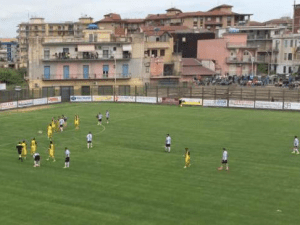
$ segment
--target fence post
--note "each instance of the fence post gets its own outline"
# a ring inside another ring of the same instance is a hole
[[[178,86],[178,98],[180,98],[180,86]]]
[[[229,88],[228,86],[227,93],[227,107],[229,107]]]
[[[283,97],[282,95],[283,99],[283,104],[282,109],[284,110],[285,96],[285,90],[283,90]]]
[[[243,89],[241,87],[241,99],[239,100],[243,100]]]
[[[135,86],[135,101],[136,103],[137,91],[137,86]]]
[[[268,100],[270,103],[270,99],[271,91],[269,88],[268,96]]]
[[[202,106],[204,102],[204,87],[202,87]]]
[[[254,110],[256,107],[256,91],[258,90],[254,89]]]
[[[169,85],[167,88],[167,97],[169,97]]]
[[[192,87],[190,87],[190,98],[192,98]]]
[[[147,85],[145,85],[145,96],[147,96]]]
[[[216,93],[217,95],[216,91],[216,87],[215,86],[214,95],[214,100],[216,100]]]
[[[156,86],[156,103],[158,103],[158,86]]]
[[[299,88],[298,91],[298,103],[299,101],[299,96],[300,92],[299,94]]]

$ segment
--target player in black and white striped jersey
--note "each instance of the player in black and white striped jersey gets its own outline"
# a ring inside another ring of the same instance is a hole
[[[69,168],[70,162],[70,152],[68,148],[66,146],[65,148],[65,166],[62,168]]]
[[[92,148],[93,147],[92,142],[92,137],[93,137],[91,132],[88,132],[90,133],[86,136],[87,140],[87,147],[89,150],[90,146]]]
[[[107,125],[109,122],[110,115],[108,110],[106,110],[106,115]]]
[[[171,138],[169,134],[167,134],[166,140],[165,151],[169,153],[170,153],[171,149]]]
[[[102,125],[102,120],[103,116],[100,111],[99,114],[97,116],[98,120],[98,124],[96,125]]]
[[[41,156],[40,158],[39,152],[38,154],[37,152],[33,154],[34,164],[33,168],[34,167],[40,167],[40,162]]]

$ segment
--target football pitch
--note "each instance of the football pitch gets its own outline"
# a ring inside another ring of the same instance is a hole
[[[190,107],[185,107],[135,104],[95,103],[82,103],[74,104],[67,103],[56,105],[51,105],[50,108],[27,112],[0,112],[1,131],[0,156],[0,224],[7,225],[66,225],[96,225],[100,224],[145,225],[155,224],[166,225],[215,225],[300,225],[300,155],[291,154],[294,136],[300,136],[299,121],[299,112],[294,112]],[[49,142],[46,135],[46,129],[52,118],[63,114],[68,117],[68,125],[63,133],[55,133],[54,138],[56,162],[46,161]],[[38,143],[37,151],[42,157],[40,168],[34,168],[29,143],[34,136]],[[29,154],[24,162],[19,162],[16,147],[18,141],[27,139]],[[218,171],[224,146],[228,149],[230,171]],[[184,169],[184,160],[183,155],[185,146],[191,150],[191,167]],[[70,169],[64,169],[64,147],[69,147],[71,154]],[[164,152],[165,136],[169,133],[172,139],[171,153]],[[90,130],[93,135],[93,149],[87,149],[86,136]],[[96,114],[100,112],[105,116],[103,126],[97,126]],[[74,127],[74,114],[80,115],[80,129],[76,131]],[[106,125],[105,110],[110,110],[110,123]],[[37,134],[40,129],[44,134]]]

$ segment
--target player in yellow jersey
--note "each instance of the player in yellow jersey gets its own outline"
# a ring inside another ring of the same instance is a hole
[[[48,139],[52,139],[53,133],[51,124],[49,124],[47,128],[47,131]]]
[[[78,115],[75,115],[74,121],[75,129],[79,129],[80,120]]]
[[[187,147],[186,149],[185,147],[185,152],[186,150],[185,155],[185,164],[184,168],[186,168],[190,166],[191,165],[190,162],[190,152]]]
[[[34,155],[36,151],[37,147],[37,143],[34,137],[31,141],[31,153],[30,151],[31,155]]]
[[[49,149],[48,150],[49,156],[47,160],[48,162],[50,158],[52,158],[54,163],[56,161],[54,156],[55,152],[55,148],[53,143],[54,142],[50,141]]]
[[[22,158],[26,159],[27,153],[27,144],[25,140],[23,140],[22,145],[23,147],[22,152],[21,156],[22,154]]]
[[[53,117],[51,122],[52,130],[53,133],[56,132],[56,121],[54,117]]]
[[[55,124],[56,132],[58,133],[60,131],[59,120],[60,119],[59,116],[57,120],[55,120]]]

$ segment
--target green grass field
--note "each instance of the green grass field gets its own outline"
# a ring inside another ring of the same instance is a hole
[[[300,194],[300,156],[291,155],[294,134],[300,136],[299,112],[283,112],[251,110],[165,106],[134,104],[91,104],[66,104],[54,105],[47,109],[23,113],[12,112],[10,115],[6,112],[0,114],[1,131],[0,158],[0,225],[36,225],[53,224],[92,225],[97,224],[148,225],[152,224],[175,225],[183,224],[232,225],[292,225],[300,224],[299,198]],[[46,136],[46,126],[53,118],[63,114],[69,118],[65,132],[54,135],[56,162],[46,161],[47,156],[46,152],[49,142]],[[38,151],[42,155],[41,168],[33,168],[33,160],[29,153],[26,161],[22,163],[18,160],[16,145],[18,141],[24,139],[28,141],[35,136],[38,143]],[[222,147],[228,148],[230,172],[218,171],[222,155]],[[104,115],[106,108],[111,112],[111,123],[97,126],[96,114],[101,111]],[[184,169],[183,151],[185,147],[189,147],[191,151],[191,168]],[[69,147],[71,154],[70,169],[64,169],[64,147]],[[168,132],[172,138],[172,149],[170,154],[164,152],[165,136]],[[90,130],[94,135],[94,147],[89,151],[86,147],[86,135]],[[74,114],[79,114],[81,119],[80,131],[75,131],[73,123]],[[39,135],[38,130],[43,130],[43,134]]]

